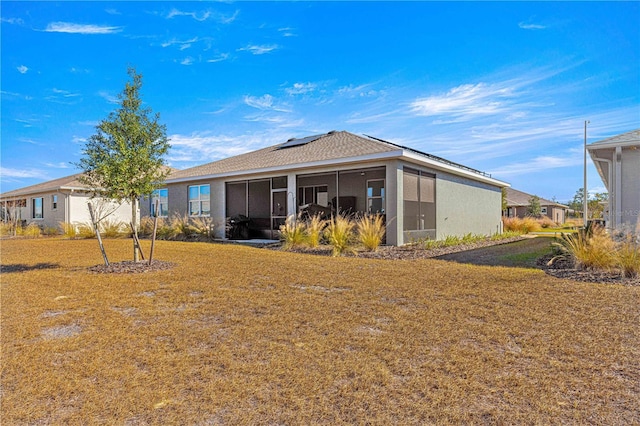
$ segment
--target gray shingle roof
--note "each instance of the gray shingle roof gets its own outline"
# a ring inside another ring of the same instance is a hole
[[[50,192],[62,189],[84,189],[88,188],[77,179],[83,174],[76,174],[67,176],[33,185],[10,191],[0,194],[0,198],[8,198],[22,196],[30,194]]]
[[[598,141],[588,145],[588,148],[592,148],[607,147],[619,145],[636,145],[640,144],[640,128],[635,130],[624,133],[605,139]]]
[[[529,206],[530,202],[529,200],[533,197],[533,195],[511,188],[506,188],[506,196],[507,206],[512,207],[518,207]],[[539,197],[541,207],[542,206],[555,206],[564,208],[568,208],[568,206],[549,200]]]
[[[338,131],[325,134],[310,142],[305,144],[282,148],[287,142],[228,158],[176,172],[167,180],[182,179],[203,176],[208,176],[228,173],[248,171],[298,165],[321,161],[328,161],[383,153],[400,152],[400,147],[356,135],[345,131]]]

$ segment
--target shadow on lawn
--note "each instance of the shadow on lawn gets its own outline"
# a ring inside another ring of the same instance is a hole
[[[498,245],[439,256],[435,259],[478,265],[515,267],[534,268],[538,267],[536,264],[539,258],[551,252],[551,239],[542,237],[537,237],[506,244]]]
[[[33,270],[52,269],[60,268],[60,264],[48,263],[38,263],[33,265],[20,264],[0,265],[0,272],[4,274],[5,273],[14,273],[25,272]]]

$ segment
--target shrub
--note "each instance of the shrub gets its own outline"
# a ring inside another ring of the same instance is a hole
[[[16,225],[12,222],[3,222],[1,223],[0,224],[0,236],[12,236],[17,233],[16,232]]]
[[[320,215],[313,215],[306,223],[307,242],[309,246],[313,248],[317,247],[320,243],[322,237],[323,231],[327,224],[327,221],[322,219]]]
[[[95,238],[96,236],[94,228],[92,224],[88,222],[84,223],[80,223],[75,226],[76,232],[75,236],[76,238],[85,239]]]
[[[57,235],[61,232],[60,231],[58,228],[49,226],[45,226],[42,232],[44,235],[51,236]]]
[[[182,216],[178,215],[174,215],[171,219],[170,225],[169,225],[172,229],[172,239],[186,241],[191,239],[198,234],[198,229],[190,223],[190,218],[186,215]]]
[[[100,227],[102,235],[107,238],[114,238],[123,237],[128,233],[126,232],[127,228],[123,221],[109,220],[104,219],[100,223]]]
[[[636,277],[640,271],[640,244],[634,240],[632,236],[628,236],[626,240],[620,243],[617,248],[615,255],[616,262],[621,269],[625,277],[630,278]]]
[[[41,236],[41,228],[35,223],[31,223],[26,227],[21,229],[21,235],[27,238],[36,238]]]
[[[382,216],[378,214],[374,215],[366,214],[358,219],[356,223],[357,233],[359,241],[367,251],[375,251],[381,244],[385,234],[385,229],[384,220]]]
[[[541,228],[546,229],[544,228],[549,228],[556,227],[557,225],[552,219],[546,216],[544,216],[538,219],[537,220],[537,221]]]
[[[291,249],[299,246],[305,243],[306,239],[304,222],[300,221],[295,215],[291,215],[286,218],[285,224],[280,226],[280,236],[283,242],[283,249]]]
[[[190,218],[189,223],[193,231],[192,236],[201,241],[208,241],[214,239],[214,225],[213,220],[209,217],[193,217],[195,218]]]
[[[77,233],[76,226],[72,224],[65,222],[59,222],[59,226],[62,232],[63,236],[70,239],[74,239],[77,237]]]
[[[525,234],[531,232],[539,231],[541,228],[540,224],[534,218],[530,217],[522,218],[514,217],[512,218],[503,218],[503,223],[505,231],[516,231]]]
[[[324,234],[333,250],[333,256],[338,256],[348,252],[354,252],[353,246],[354,234],[354,228],[355,224],[346,216],[339,214],[330,220]]]
[[[558,241],[554,242],[553,246],[559,250],[560,254],[549,261],[549,264],[553,263],[557,258],[564,257],[570,257],[574,258],[577,267],[586,269],[590,268],[603,269],[608,269],[615,265],[615,244],[613,241],[602,227],[590,227],[573,234],[567,234],[563,233]]]

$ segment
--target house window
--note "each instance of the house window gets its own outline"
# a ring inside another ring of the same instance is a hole
[[[52,195],[52,210],[56,210],[57,209],[58,201],[58,195]]]
[[[43,217],[43,198],[33,198],[32,201],[32,218],[35,219],[42,219]]]
[[[210,216],[210,185],[206,185],[199,185],[189,186],[188,188],[189,216]]]
[[[168,189],[160,189],[153,191],[151,198],[151,202],[150,211],[152,217],[164,217],[168,216]],[[158,206],[158,212],[156,212],[156,202]]]
[[[368,213],[373,214],[385,214],[385,182],[383,178],[379,180],[367,180],[367,209]]]
[[[543,208],[542,206],[540,211],[542,215],[547,215],[547,208],[545,205]]]
[[[318,186],[303,186],[298,189],[298,193],[299,205],[316,204],[326,207],[328,206],[328,185],[320,185]]]
[[[405,168],[403,174],[403,182],[404,218],[403,230],[407,231],[420,230],[434,230],[436,224],[435,219],[435,175],[433,174],[407,168]]]

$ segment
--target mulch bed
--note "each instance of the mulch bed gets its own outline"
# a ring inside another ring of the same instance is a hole
[[[629,278],[624,277],[621,271],[615,270],[604,270],[582,269],[577,268],[573,259],[567,258],[561,258],[556,260],[550,265],[548,264],[554,255],[547,255],[538,259],[537,266],[544,270],[546,274],[559,278],[570,279],[575,281],[584,282],[611,283],[635,286],[640,286],[640,276]]]
[[[168,270],[173,268],[174,264],[169,262],[154,260],[150,265],[148,261],[142,261],[138,262],[130,261],[115,262],[111,263],[107,266],[103,264],[88,268],[90,272],[105,274],[110,273],[126,274],[151,272],[163,270]]]

